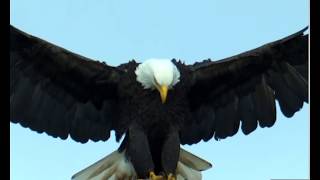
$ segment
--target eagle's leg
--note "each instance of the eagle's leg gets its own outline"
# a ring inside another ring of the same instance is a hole
[[[162,150],[161,161],[163,169],[167,176],[167,180],[175,180],[176,178],[175,171],[176,173],[177,164],[179,159],[180,147],[180,141],[179,137],[178,132],[177,130],[171,130],[167,137],[167,138],[164,142]]]
[[[142,128],[138,125],[134,124],[129,127],[128,135],[127,133],[128,138],[127,151],[127,155],[130,160],[132,163],[137,174],[139,178],[148,178],[151,180],[161,180],[164,178],[161,176],[156,176],[154,172],[154,165],[148,141],[148,139],[145,133]]]

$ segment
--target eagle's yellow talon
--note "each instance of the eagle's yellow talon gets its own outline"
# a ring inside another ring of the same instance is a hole
[[[155,174],[152,170],[149,174],[149,179],[152,180],[164,180],[163,177],[164,176],[159,176],[155,175]]]
[[[175,176],[174,175],[170,173],[168,176],[168,179],[166,180],[176,180]]]

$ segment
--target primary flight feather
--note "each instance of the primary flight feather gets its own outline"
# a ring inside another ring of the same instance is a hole
[[[213,137],[217,140],[235,135],[240,127],[245,135],[259,127],[272,127],[276,120],[276,99],[282,112],[286,117],[290,117],[302,108],[304,102],[308,102],[308,35],[303,34],[306,28],[292,35],[241,54],[217,61],[206,60],[189,66],[177,60],[149,59],[142,63],[133,61],[114,67],[76,54],[38,38],[30,35],[10,26],[10,121],[31,129],[40,133],[45,132],[51,136],[65,139],[69,137],[78,142],[85,143],[89,140],[96,141],[105,141],[109,139],[111,130],[115,130],[117,142],[124,135],[125,137],[118,150],[73,176],[73,180],[96,179],[148,179],[156,180],[164,178],[171,180],[178,179],[201,179],[201,171],[211,167],[210,163],[180,148],[180,144],[195,144],[202,140],[207,141]]]

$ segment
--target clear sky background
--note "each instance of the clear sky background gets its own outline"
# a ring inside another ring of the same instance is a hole
[[[309,2],[305,0],[204,0],[198,1],[176,0],[161,0],[156,1],[140,0],[135,1],[129,0],[27,0],[10,0],[10,23],[22,30],[89,58],[103,60],[112,65],[118,65],[134,58],[140,62],[149,58],[177,58],[189,63],[209,58],[216,60],[243,52],[294,33],[309,24]],[[259,128],[247,137],[240,130],[235,136],[219,141],[212,140],[206,143],[202,142],[192,146],[184,146],[184,148],[212,163],[214,167],[202,173],[204,180],[248,180],[291,179],[307,179],[309,175],[309,105],[305,104],[303,108],[290,119],[285,118],[277,108],[277,121],[272,128]],[[69,180],[72,175],[117,149],[119,144],[115,143],[114,135],[106,142],[79,144],[69,138],[65,141],[53,138],[45,134],[39,134],[19,125],[10,123],[10,175],[12,180]]]

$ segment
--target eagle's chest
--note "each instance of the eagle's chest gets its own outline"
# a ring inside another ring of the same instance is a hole
[[[163,117],[164,118],[170,116],[170,112],[172,112],[174,105],[175,97],[169,92],[167,97],[167,101],[164,103],[161,102],[161,99],[159,94],[158,91],[154,90],[143,90],[143,92],[139,93],[137,93],[137,96],[130,101],[131,105],[135,107],[135,112],[131,112],[134,113],[138,113],[142,118],[145,117],[151,118],[152,117],[154,119]]]
[[[184,112],[187,107],[186,99],[183,95],[181,90],[175,89],[169,90],[166,103],[162,103],[159,92],[156,90],[151,90],[142,90],[136,93],[136,96],[131,99],[130,103],[131,111],[131,115],[135,121],[139,121],[139,123],[146,127],[152,127],[153,130],[156,126],[159,129],[164,128],[169,126],[167,125],[178,125],[182,120],[186,118],[187,114],[188,113]]]

